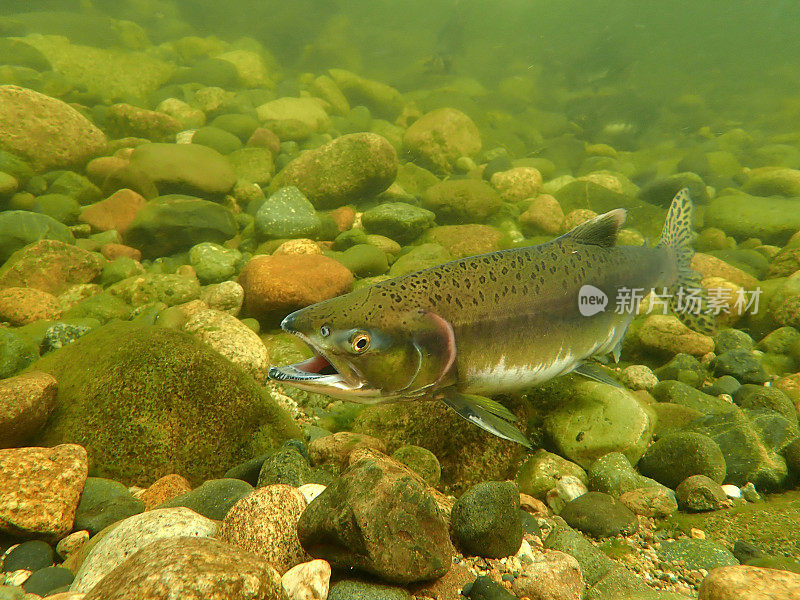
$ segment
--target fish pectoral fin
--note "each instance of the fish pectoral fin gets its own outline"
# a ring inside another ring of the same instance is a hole
[[[573,372],[598,382],[621,388],[625,387],[620,382],[610,375],[598,365],[595,363],[584,362],[573,369]]]
[[[506,408],[500,404],[486,397],[461,393],[453,391],[448,391],[440,399],[463,418],[498,437],[521,444],[527,448],[532,448],[531,443],[510,421],[517,421],[516,417]]]

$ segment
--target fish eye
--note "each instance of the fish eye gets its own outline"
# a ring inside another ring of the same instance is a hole
[[[352,351],[357,354],[365,352],[370,347],[370,335],[364,331],[356,331],[351,335],[350,342]]]
[[[327,325],[322,325],[319,332],[321,337],[328,337],[330,334],[330,327]]]

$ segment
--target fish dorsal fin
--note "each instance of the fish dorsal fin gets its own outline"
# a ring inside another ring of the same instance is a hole
[[[616,243],[618,233],[625,221],[627,213],[625,209],[618,208],[600,215],[589,220],[577,226],[571,230],[562,237],[581,244],[597,245],[603,247],[613,247]]]

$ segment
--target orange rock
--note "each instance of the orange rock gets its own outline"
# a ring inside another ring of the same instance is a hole
[[[125,232],[135,217],[137,213],[146,203],[146,199],[138,193],[128,189],[121,189],[104,200],[88,206],[82,210],[80,221],[87,223],[96,231],[104,231],[115,229],[121,234]]]
[[[23,443],[44,424],[55,407],[55,401],[58,385],[56,379],[46,373],[34,371],[5,379],[0,382],[0,448],[13,447]]]
[[[713,256],[697,252],[694,256],[691,262],[692,269],[700,273],[703,278],[712,277],[720,277],[730,282],[746,289],[755,289],[758,285],[758,279],[738,268],[733,266],[722,260]]]
[[[107,156],[94,159],[87,164],[86,171],[89,178],[97,185],[102,185],[107,177],[119,169],[127,165],[129,161],[123,158],[115,156]]]
[[[78,504],[88,473],[88,462],[86,450],[78,444],[62,444],[51,448],[30,447],[0,450],[0,499],[0,530],[17,535],[33,536],[38,535],[59,539],[72,529]]]
[[[330,215],[336,223],[339,231],[349,230],[353,225],[355,218],[355,210],[349,206],[343,206],[331,211]]]
[[[102,267],[100,258],[86,250],[56,240],[43,240],[27,246],[16,252],[6,261],[0,280],[0,288],[13,287],[23,287],[34,288],[58,295],[75,284],[89,283],[100,274]]]
[[[101,247],[100,251],[103,256],[110,261],[111,261],[117,258],[124,257],[130,258],[137,261],[141,261],[141,251],[135,248],[123,244],[111,243],[107,243]]]
[[[9,322],[13,325],[18,326],[29,324],[41,320],[54,320],[60,318],[62,314],[62,308],[57,298],[53,294],[32,288],[11,287],[0,290],[0,320]]]
[[[164,502],[172,499],[184,493],[191,491],[192,487],[187,479],[177,474],[171,474],[162,477],[149,486],[139,497],[145,504],[145,510],[151,510]]]
[[[276,313],[288,312],[344,293],[349,290],[353,282],[353,274],[339,262],[323,255],[304,254],[306,255],[276,255],[270,256],[260,255],[251,259],[243,269],[238,280],[244,290],[244,309],[247,315],[259,318],[277,317]]]

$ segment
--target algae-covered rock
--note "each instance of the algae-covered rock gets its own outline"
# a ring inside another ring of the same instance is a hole
[[[282,140],[303,140],[315,133],[322,133],[329,129],[331,122],[321,103],[316,99],[308,97],[297,98],[283,97],[271,101],[261,105],[257,109],[258,118],[266,128],[271,130]]]
[[[204,344],[182,332],[116,321],[98,329],[37,362],[36,369],[52,374],[59,383],[56,409],[38,442],[48,446],[70,440],[86,446],[96,471],[130,484],[147,485],[167,473],[182,473],[195,483],[221,474],[231,466],[301,434],[289,416],[250,376]]]
[[[408,252],[398,257],[389,270],[389,275],[395,277],[444,263],[453,260],[453,256],[441,245],[432,243],[425,243],[418,246],[414,247]]]
[[[368,434],[384,441],[390,453],[403,446],[409,444],[428,448],[437,458],[441,466],[441,482],[445,489],[455,492],[463,491],[471,485],[482,481],[511,479],[523,455],[521,446],[493,436],[464,420],[440,402],[422,402],[395,403],[366,407],[358,416],[353,425],[353,432]]]
[[[488,225],[476,224],[466,224],[464,225],[448,225],[432,227],[426,230],[419,240],[424,243],[433,243],[443,246],[455,259],[497,251],[502,247],[505,237],[503,233],[497,229]]]
[[[555,487],[559,479],[565,475],[569,475],[576,478],[585,484],[589,484],[586,471],[578,465],[556,454],[548,452],[543,449],[539,449],[525,460],[518,470],[515,480],[521,492],[542,500],[544,500],[546,493]]]
[[[473,156],[480,151],[482,144],[479,130],[470,117],[455,108],[439,108],[423,115],[408,128],[403,139],[403,144],[407,151],[423,166],[445,175],[451,173],[457,159],[463,156]]]
[[[61,241],[53,240],[43,240],[27,245],[10,256],[0,270],[0,287],[30,287],[54,294],[60,294],[75,284],[87,284],[96,278],[101,272],[101,261],[98,255]]]
[[[407,243],[414,240],[434,223],[435,217],[434,213],[426,209],[401,202],[387,202],[365,211],[362,217],[362,222],[367,232],[384,235],[400,243]]]
[[[298,188],[293,186],[287,186],[276,191],[261,205],[255,216],[255,226],[258,233],[263,239],[300,238],[314,238],[318,233],[321,227],[321,221],[312,204]]]
[[[449,180],[432,185],[425,190],[422,195],[422,206],[434,212],[439,222],[445,224],[474,223],[480,223],[497,211],[502,204],[499,194],[489,185],[484,181],[472,179],[461,179],[459,180]]]
[[[390,143],[380,135],[369,133],[356,133],[339,137],[324,145],[301,154],[280,171],[269,184],[271,192],[286,186],[295,186],[303,192],[317,209],[333,208],[378,194],[388,188],[394,180],[397,172],[397,155]]]
[[[42,170],[75,166],[81,166],[92,157],[102,152],[106,144],[106,136],[78,111],[64,102],[29,89],[4,84],[0,89],[0,149],[9,151],[27,159],[35,169]]]
[[[297,525],[298,536],[304,549],[314,557],[327,559],[335,567],[359,569],[378,576],[386,582],[407,583],[441,577],[451,566],[451,547],[445,520],[435,500],[421,481],[403,467],[371,456],[356,461],[326,488],[304,511]]]
[[[652,478],[674,490],[685,478],[695,475],[704,475],[720,484],[725,480],[726,470],[725,459],[717,443],[707,435],[689,432],[677,432],[662,437],[647,449],[639,464],[639,468],[642,474]]]
[[[454,504],[451,515],[451,522],[454,535],[461,548],[470,555],[497,558],[514,555],[519,549],[523,536],[523,530],[519,512],[519,491],[514,483],[509,482],[487,481],[475,485],[465,492]]]
[[[27,245],[43,239],[56,240],[68,244],[74,244],[75,240],[70,229],[63,224],[48,215],[22,210],[10,210],[0,212],[0,263],[5,262],[13,253]]]
[[[158,189],[161,194],[224,194],[232,189],[236,181],[236,176],[229,161],[216,150],[200,144],[181,144],[154,143],[138,146],[132,153],[130,159],[130,168],[135,169],[144,174]]]
[[[721,229],[729,235],[742,239],[756,237],[767,243],[783,245],[800,229],[800,214],[796,209],[798,199],[775,196],[761,197],[738,193],[725,193],[711,201],[705,213],[705,225]]]
[[[151,200],[138,213],[126,232],[126,243],[142,250],[144,256],[149,258],[167,255],[186,250],[199,243],[207,241],[221,243],[235,236],[237,232],[237,225],[233,213],[219,204],[191,196],[167,195]]]
[[[597,538],[621,535],[629,535],[638,531],[639,525],[636,515],[628,508],[608,494],[593,491],[584,494],[572,500],[562,509],[560,516],[571,526],[587,534]]]
[[[555,444],[561,455],[586,468],[596,459],[610,452],[622,452],[633,464],[640,459],[650,441],[653,427],[652,413],[629,391],[593,381],[573,379],[553,384],[546,396],[556,399],[555,409],[544,417],[544,429]]]

